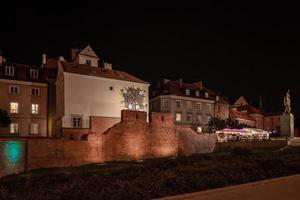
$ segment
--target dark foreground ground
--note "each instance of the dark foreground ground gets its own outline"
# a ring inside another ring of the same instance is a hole
[[[148,199],[160,197],[193,192],[266,179],[300,173],[300,148],[290,148],[283,150],[249,150],[237,148],[227,152],[180,157],[175,159],[169,158],[148,160],[143,162],[119,162],[109,163],[105,165],[89,165],[80,167],[49,169],[43,169],[17,175],[6,177],[0,180],[0,199],[90,199]]]

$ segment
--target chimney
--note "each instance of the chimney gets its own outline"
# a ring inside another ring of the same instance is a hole
[[[74,61],[74,60],[78,54],[80,50],[78,49],[73,49],[72,47],[71,52],[71,62]]]
[[[46,62],[47,58],[46,60],[46,54],[42,54],[42,67],[45,67],[46,66]]]
[[[103,63],[104,67],[104,69],[107,69],[112,70],[112,64],[110,63]]]
[[[65,61],[65,60],[64,56],[59,56],[59,59],[57,60],[61,61]]]
[[[179,80],[180,88],[182,88],[183,84],[183,79],[181,77]]]

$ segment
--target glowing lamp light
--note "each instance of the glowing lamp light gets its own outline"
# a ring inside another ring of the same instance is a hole
[[[6,141],[5,150],[5,154],[8,160],[8,162],[13,163],[15,163],[20,160],[21,154],[21,142],[15,141],[8,141],[7,143]]]

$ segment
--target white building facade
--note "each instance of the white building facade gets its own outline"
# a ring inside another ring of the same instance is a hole
[[[62,59],[58,64],[58,72],[56,84],[56,95],[57,103],[56,107],[57,111],[57,129],[68,129],[72,128],[81,129],[90,128],[90,116],[117,118],[121,118],[121,110],[127,109],[132,110],[144,111],[148,113],[149,109],[148,103],[149,101],[149,83],[141,80],[123,71],[113,70],[111,64],[105,64],[101,67],[94,63],[100,58],[92,51],[90,45],[82,51],[78,51],[78,58],[74,57],[75,62],[68,62]],[[81,52],[84,52],[84,56],[80,56]],[[92,52],[90,58],[88,52]]]

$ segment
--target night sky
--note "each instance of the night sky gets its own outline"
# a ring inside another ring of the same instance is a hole
[[[15,62],[39,64],[42,53],[46,53],[48,57],[56,57],[62,55],[69,59],[70,47],[81,47],[89,43],[103,60],[113,63],[113,68],[126,71],[150,82],[153,86],[156,81],[164,78],[175,79],[183,78],[184,82],[204,81],[204,86],[220,92],[229,97],[231,103],[241,95],[245,96],[250,103],[257,106],[261,94],[265,110],[269,112],[278,111],[283,111],[283,98],[287,89],[291,89],[292,110],[296,116],[300,114],[300,89],[298,69],[300,65],[300,14],[298,6],[282,2],[277,4],[257,3],[247,4],[243,1],[239,3],[217,3],[213,1],[201,1],[201,4],[193,5],[182,2],[165,5],[153,3],[146,5],[125,2],[112,4],[98,2],[98,4],[86,3],[86,5],[79,4],[45,3],[39,5],[26,2],[26,5],[17,4],[11,5],[1,5],[0,48],[7,59]]]

